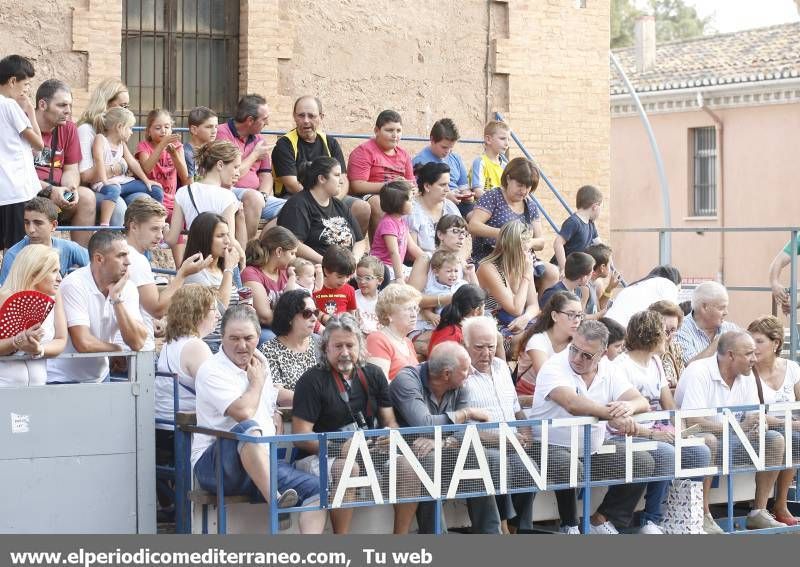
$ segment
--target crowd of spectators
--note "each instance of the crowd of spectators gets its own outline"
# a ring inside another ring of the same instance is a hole
[[[378,114],[373,137],[345,156],[337,140],[323,132],[322,102],[314,96],[299,97],[293,108],[294,127],[272,149],[261,133],[269,118],[268,102],[260,95],[243,96],[233,117],[220,125],[215,111],[200,106],[189,113],[189,138],[184,144],[168,111],[156,108],[148,115],[142,140],[132,153],[127,145],[134,122],[125,85],[111,78],[97,86],[77,126],[72,122],[70,86],[52,78],[41,83],[32,102],[28,94],[35,70],[29,60],[13,55],[0,60],[0,244],[5,251],[0,276],[0,306],[17,292],[36,291],[56,300],[46,319],[0,342],[0,386],[102,382],[126,370],[119,351],[158,351],[157,370],[177,376],[180,411],[195,411],[199,426],[268,437],[284,430],[279,408],[292,408],[292,433],[307,433],[588,416],[599,419],[590,438],[594,479],[623,478],[626,435],[653,446],[632,454],[636,477],[670,477],[675,468],[674,427],[669,421],[635,422],[633,415],[655,410],[696,409],[800,400],[800,366],[780,357],[784,329],[774,316],[753,320],[746,332],[726,319],[730,299],[721,283],[704,282],[693,290],[688,314],[677,305],[682,276],[673,266],[660,266],[626,287],[613,267],[611,248],[600,241],[596,225],[604,195],[590,184],[577,190],[576,209],[554,238],[551,262],[536,257],[548,244],[532,194],[539,184],[540,170],[527,158],[507,159],[509,127],[501,121],[486,124],[483,151],[468,168],[454,149],[461,135],[452,120],[444,118],[432,125],[429,145],[414,157],[402,145],[402,116],[390,109]],[[191,461],[198,486],[214,493],[216,464],[221,461],[225,488],[285,507],[319,502],[320,447],[317,441],[297,442],[298,458],[271,471],[266,446],[195,435]],[[660,534],[667,480],[612,485],[591,520],[591,533],[612,534],[631,528],[640,497],[646,501],[636,530]],[[483,533],[532,529],[533,492],[468,498],[473,531]],[[758,472],[749,528],[766,528],[797,524],[786,503],[793,470]],[[681,459],[699,469],[720,461],[723,425],[718,417],[689,418],[703,442],[683,449]],[[394,533],[433,531],[435,508],[428,503],[395,504]],[[569,473],[569,430],[550,431],[548,481],[564,484]],[[786,441],[800,452],[800,434],[784,440],[780,416],[768,416],[767,465],[779,465]],[[555,493],[564,533],[578,533],[577,491],[568,488]],[[171,248],[177,271],[167,282],[157,283],[150,257],[157,248]],[[342,476],[350,440],[328,448],[327,475],[333,490]],[[517,427],[517,441],[535,463],[543,459],[538,427]],[[172,381],[159,376],[155,390],[157,416],[168,420],[173,408]],[[420,483],[407,460],[398,459],[401,499],[420,496]],[[422,434],[410,446],[427,472],[434,466],[433,441]],[[498,431],[480,431],[493,476],[499,467]],[[302,512],[299,530],[315,534],[325,529],[325,511]],[[329,512],[334,533],[348,533],[355,508],[345,507]],[[169,462],[173,431],[160,424],[156,433],[159,462]],[[385,436],[372,442],[378,474],[388,475]],[[461,438],[449,436],[443,478],[451,477]],[[72,232],[70,241],[52,236],[62,222],[101,230]],[[718,534],[708,501],[710,478],[705,479],[704,530]],[[518,482],[524,465],[512,455],[509,474]],[[753,414],[741,414],[741,426],[752,435]],[[105,353],[97,358],[63,357],[61,353]],[[270,474],[278,475],[278,494],[269,493]],[[123,224],[123,233],[101,229],[106,224]],[[770,514],[766,502],[774,489],[777,498]],[[350,488],[344,501],[356,501],[358,490]],[[604,443],[618,451],[596,453]],[[741,442],[732,451],[744,455]]]

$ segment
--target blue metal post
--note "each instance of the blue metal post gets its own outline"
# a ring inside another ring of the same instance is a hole
[[[790,276],[790,311],[789,315],[790,319],[790,360],[796,360],[798,346],[797,319],[797,309],[798,305],[797,290],[797,246],[798,230],[791,230]]]
[[[327,445],[327,437],[325,433],[319,434],[318,449],[318,454],[320,466],[319,476],[320,474],[320,504],[323,509],[328,509],[328,492]]]
[[[442,500],[440,498],[435,501],[435,504],[434,533],[437,535],[442,535],[442,520],[441,522],[443,511]]]
[[[278,489],[278,467],[277,448],[275,443],[269,443],[269,450],[270,474],[270,501],[269,505],[270,521],[270,532],[273,536],[279,532],[279,512],[277,495]]]
[[[174,447],[175,453],[175,500],[176,522],[176,533],[185,534],[191,533],[191,506],[188,500],[188,493],[191,482],[190,445],[187,438],[188,434],[180,430],[176,425],[174,433],[175,435]]]
[[[582,532],[585,534],[590,534],[591,494],[591,425],[584,425],[583,452],[583,471],[584,475],[583,504]]]
[[[217,458],[216,463],[217,503],[217,517],[218,521],[217,530],[217,534],[226,534],[226,514],[224,498],[224,484],[223,475],[222,458]],[[216,440],[217,446],[217,453],[220,457],[223,453],[222,448],[222,438]]]
[[[734,486],[733,488],[734,480],[734,476],[733,471],[729,469],[729,474],[727,478],[727,513],[728,517],[727,522],[727,532],[734,532]],[[732,462],[732,456],[731,443],[728,443],[728,449],[727,447],[729,467]],[[723,426],[727,428],[729,427],[727,423]]]

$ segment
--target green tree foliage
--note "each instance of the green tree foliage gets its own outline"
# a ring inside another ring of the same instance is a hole
[[[637,17],[644,14],[651,14],[655,16],[656,30],[656,38],[659,43],[697,37],[711,30],[711,17],[700,18],[693,6],[687,5],[685,0],[647,0],[645,9],[638,8],[633,0],[611,0],[611,48],[627,47],[634,43],[634,28]]]

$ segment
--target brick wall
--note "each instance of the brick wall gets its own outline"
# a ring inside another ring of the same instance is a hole
[[[571,205],[579,185],[596,184],[607,197],[598,226],[606,239],[610,204],[608,70],[609,0],[590,0],[585,8],[577,8],[575,0],[443,0],[435,4],[407,0],[349,0],[341,3],[316,0],[240,0],[240,93],[258,92],[269,99],[272,128],[291,128],[291,102],[301,94],[313,93],[323,98],[328,131],[371,133],[376,113],[387,107],[402,112],[405,133],[426,135],[435,120],[447,115],[456,121],[464,138],[480,138],[485,121],[497,110],[503,112],[512,127]],[[75,115],[81,112],[91,89],[104,77],[121,74],[121,1],[55,0],[48,2],[0,0],[0,23],[5,31],[0,41],[0,55],[16,52],[35,58],[38,80],[53,76],[67,80],[74,87]],[[565,215],[543,183],[536,194],[559,225]],[[457,149],[467,163],[480,152],[480,147],[461,144]],[[407,143],[408,149],[416,153],[424,144]],[[344,142],[345,152],[356,143]],[[521,155],[514,147],[512,156]]]

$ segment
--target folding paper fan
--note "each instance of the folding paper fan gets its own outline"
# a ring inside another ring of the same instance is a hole
[[[37,324],[43,323],[56,303],[50,296],[36,291],[29,290],[15,293],[0,307],[0,338],[9,338]]]

